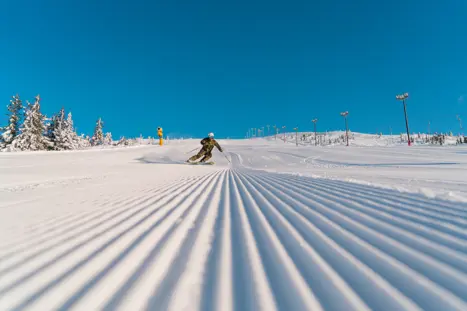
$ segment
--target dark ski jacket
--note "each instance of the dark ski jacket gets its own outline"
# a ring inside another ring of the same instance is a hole
[[[223,152],[222,148],[220,146],[215,139],[207,137],[203,139],[202,139],[200,143],[203,145],[202,149],[208,152],[211,152],[215,146],[220,152]]]

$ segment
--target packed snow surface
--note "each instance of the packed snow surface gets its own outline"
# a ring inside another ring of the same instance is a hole
[[[0,153],[0,310],[295,310],[467,310],[467,147],[408,146],[369,142],[358,145],[317,147],[283,142],[281,140],[219,140],[230,162],[214,149],[214,166],[189,165],[183,162],[190,155],[184,153],[199,146],[198,140],[172,141],[166,147],[150,146],[65,152]]]

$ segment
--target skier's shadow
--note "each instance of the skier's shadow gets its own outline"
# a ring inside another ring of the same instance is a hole
[[[163,157],[151,158],[143,157],[135,159],[137,161],[141,163],[150,164],[185,164],[185,161],[179,160],[174,160],[169,157],[165,156]]]

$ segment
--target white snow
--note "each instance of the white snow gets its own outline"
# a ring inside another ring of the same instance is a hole
[[[289,133],[285,143],[279,134],[278,139],[220,140],[228,159],[214,149],[214,166],[189,165],[183,162],[191,155],[184,153],[200,146],[198,140],[174,140],[162,147],[151,145],[71,151],[0,153],[0,310],[467,310],[467,146],[430,146],[418,141],[410,148],[397,137],[355,134],[350,147],[338,144],[323,147],[304,142],[295,147],[295,133]],[[344,132],[332,132],[329,137],[338,138]]]

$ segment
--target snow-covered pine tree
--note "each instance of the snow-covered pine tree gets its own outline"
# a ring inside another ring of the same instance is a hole
[[[87,148],[91,146],[91,144],[89,136],[85,136],[84,134],[80,134],[82,135],[78,136],[78,148],[81,149]]]
[[[0,136],[0,150],[5,148],[9,146],[19,134],[20,130],[20,125],[22,118],[23,107],[22,102],[18,94],[12,97],[12,99],[7,107],[9,112],[8,125],[0,130],[3,132]]]
[[[108,146],[112,145],[113,141],[111,132],[107,132],[104,139],[104,145],[108,145]]]
[[[22,150],[31,150],[35,151],[40,150],[45,150],[51,146],[52,144],[48,138],[43,134],[45,134],[46,126],[44,122],[46,118],[40,111],[40,97],[38,94],[35,98],[35,103],[31,105],[28,101],[28,105],[25,111],[25,119],[21,127],[20,131],[21,133],[15,138],[11,144],[12,151],[16,149]]]
[[[78,148],[78,138],[74,128],[71,111],[65,120],[65,112],[63,108],[58,115],[57,121],[57,126],[55,129],[55,139],[56,137],[55,148],[57,150],[72,150]]]
[[[56,115],[52,116],[49,123],[46,126],[46,136],[52,144],[52,149],[57,150],[63,150],[62,146],[62,142],[64,123],[64,118],[65,112],[63,107]]]
[[[121,137],[119,141],[117,143],[118,146],[128,146],[129,144],[128,140],[123,136],[124,137]]]
[[[74,149],[79,149],[79,139],[78,135],[74,126],[74,123],[72,118],[72,114],[73,113],[69,112],[67,118],[67,127],[69,134],[70,140],[72,143],[73,150]]]
[[[100,145],[104,143],[103,127],[103,123],[101,119],[102,118],[99,118],[96,123],[96,124],[93,137],[92,136],[91,142],[92,146],[95,146]]]
[[[54,147],[56,139],[55,136],[55,129],[57,125],[57,116],[55,115],[51,118],[46,120],[49,121],[46,125],[45,135],[50,142],[52,147]]]

